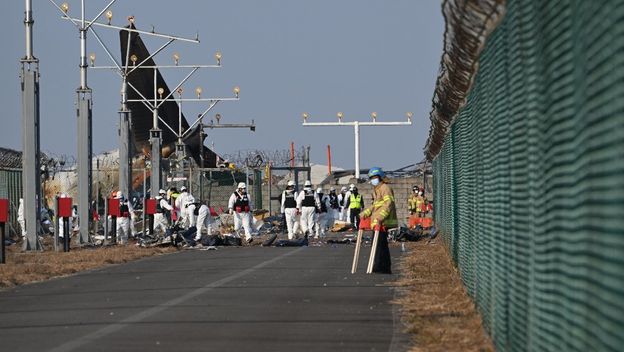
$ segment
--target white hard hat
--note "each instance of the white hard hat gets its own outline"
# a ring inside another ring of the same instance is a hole
[[[322,193],[323,191],[322,187],[319,187],[316,189],[316,193]]]
[[[355,185],[353,184],[352,183],[349,187],[349,190],[354,190],[355,189]]]
[[[67,198],[67,195],[64,193],[63,192],[60,196],[60,198]]]
[[[117,191],[115,197],[116,199],[120,199],[123,198],[123,195],[121,191]]]
[[[335,187],[331,187],[330,190],[331,191],[335,191],[336,190]]]
[[[343,191],[347,191],[347,187],[346,186],[342,186],[341,189],[341,193]]]
[[[288,181],[287,186],[295,186],[295,182],[293,180],[289,180],[291,181]]]
[[[304,187],[311,187],[312,185],[310,180],[306,180],[304,184]]]
[[[182,193],[183,192],[187,191],[187,188],[184,186],[183,185],[180,189]]]
[[[240,189],[246,189],[246,184],[243,182],[239,182],[237,188]]]
[[[165,190],[161,189],[159,190],[159,194],[166,194],[167,192]]]

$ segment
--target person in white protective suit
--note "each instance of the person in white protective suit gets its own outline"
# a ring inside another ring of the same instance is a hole
[[[316,191],[316,194],[319,201],[319,206],[317,209],[316,219],[315,226],[316,233],[315,238],[317,239],[325,237],[326,230],[328,223],[329,219],[332,215],[330,212],[331,207],[330,206],[329,196],[323,193],[323,189],[319,186]]]
[[[174,209],[167,201],[165,198],[167,192],[161,189],[159,191],[159,195],[155,198],[157,203],[156,204],[156,214],[154,214],[154,233],[159,233],[157,232],[162,231],[162,233],[166,233],[168,227],[168,222],[164,212],[168,211],[170,212]]]
[[[194,197],[190,193],[186,198],[186,202],[182,205],[185,209],[183,219],[182,217],[182,222],[186,227],[187,229],[192,226],[196,226],[196,220],[197,216],[194,211],[197,210],[196,206],[196,201]]]
[[[183,228],[187,228],[190,226],[188,222],[190,217],[187,217],[187,206],[189,201],[192,197],[185,186],[182,186],[180,189],[181,192],[175,200],[175,208],[179,209],[179,218],[178,222]]]
[[[350,212],[351,214],[350,208],[350,204],[351,196],[355,188],[356,188],[354,184],[350,184],[347,192],[345,193],[343,201],[343,211],[344,221],[351,223],[351,217]]]
[[[246,184],[242,182],[238,184],[237,189],[230,197],[228,204],[229,213],[233,215],[234,219],[234,231],[238,234],[241,227],[244,229],[245,237],[247,243],[251,243],[253,240],[251,233],[251,217],[252,205],[246,190]]]
[[[134,205],[132,204],[135,204],[136,198],[133,198],[133,200],[129,201],[130,207],[130,236],[135,239],[137,238],[136,227],[136,215],[134,209]]]
[[[338,195],[336,194],[336,190],[334,187],[330,187],[330,192],[328,196],[330,207],[328,211],[328,219],[327,224],[329,228],[333,227],[334,223],[334,221],[339,219],[340,208],[339,204]]]
[[[18,214],[17,218],[21,231],[21,235],[23,240],[24,239],[25,240],[27,235],[26,230],[25,224],[24,209],[23,199],[21,198],[19,199]]]
[[[315,222],[315,217],[316,209],[320,207],[320,202],[316,194],[312,188],[312,183],[308,179],[304,184],[304,188],[302,192],[300,192],[297,198],[297,208],[301,215],[300,219],[301,227],[305,237],[309,236],[312,233]]]
[[[199,241],[202,236],[202,231],[205,229],[208,236],[212,235],[212,228],[213,220],[210,212],[210,208],[205,204],[195,203],[195,207],[200,206],[197,212],[196,225],[197,231],[194,240]]]
[[[116,237],[119,244],[127,244],[128,238],[130,234],[130,222],[131,212],[133,211],[131,203],[124,197],[122,192],[118,191],[114,198],[119,200],[119,215],[116,220]]]
[[[297,194],[295,191],[295,182],[291,180],[292,181],[288,181],[286,190],[282,193],[281,202],[281,213],[284,214],[288,235],[289,240],[293,239],[297,231],[299,226],[297,204]]]
[[[343,186],[339,195],[338,196],[338,201],[339,209],[338,220],[341,221],[346,221],[347,219],[346,213],[347,209],[346,208],[346,204],[348,199],[347,194],[347,187]]]

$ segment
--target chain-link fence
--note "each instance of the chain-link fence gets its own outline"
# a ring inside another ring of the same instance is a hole
[[[480,53],[478,73],[466,102],[449,129],[439,154],[434,155],[436,222],[470,294],[474,299],[498,351],[624,351],[624,39],[624,0],[591,1],[577,0],[507,0],[505,18],[489,38],[484,51]]]

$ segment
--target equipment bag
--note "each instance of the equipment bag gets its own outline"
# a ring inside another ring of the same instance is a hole
[[[203,246],[222,246],[223,244],[223,240],[220,236],[216,235],[211,235],[203,238],[202,238],[201,242]]]
[[[242,240],[240,237],[230,236],[224,236],[223,243],[224,246],[241,246],[242,244]]]

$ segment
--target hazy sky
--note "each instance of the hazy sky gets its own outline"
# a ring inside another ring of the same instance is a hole
[[[345,121],[370,120],[370,112],[377,111],[379,120],[404,120],[406,111],[414,111],[413,126],[361,128],[361,168],[377,165],[388,168],[396,168],[421,160],[429,126],[428,116],[442,49],[443,23],[440,1],[432,0],[286,0],[174,1],[118,0],[112,9],[114,13],[113,24],[125,25],[127,15],[134,15],[138,29],[151,30],[152,23],[157,31],[191,37],[199,32],[201,44],[176,42],[156,57],[158,64],[173,64],[172,53],[179,52],[183,64],[212,64],[215,50],[223,53],[223,68],[203,70],[184,86],[186,97],[192,97],[194,88],[199,85],[203,87],[203,97],[232,95],[231,90],[236,85],[241,86],[241,101],[223,102],[212,112],[222,114],[224,123],[256,121],[258,131],[240,130],[208,131],[207,145],[213,142],[218,153],[225,154],[241,149],[287,149],[291,140],[298,146],[311,145],[311,162],[326,163],[326,145],[331,144],[333,165],[345,168],[354,168],[353,129],[348,127],[302,127],[301,113],[309,112],[311,121],[335,121],[337,111],[343,111]],[[77,28],[61,19],[57,9],[47,0],[34,0],[34,52],[41,62],[41,136],[42,150],[58,154],[76,155],[76,135],[75,90],[79,83],[79,44]],[[0,69],[3,85],[0,101],[3,110],[0,146],[21,149],[21,113],[19,79],[19,58],[24,56],[23,1],[11,0],[4,4],[5,15],[0,24],[3,52],[0,56]],[[120,80],[112,71],[89,70],[88,82],[93,91],[93,149],[96,153],[117,148],[117,127]],[[99,28],[98,32],[115,55],[119,56],[118,31]],[[88,36],[88,51],[97,54],[96,65],[111,64],[92,34]],[[171,88],[189,72],[169,70],[163,73]],[[87,15],[93,17],[109,0],[87,1]],[[206,107],[199,104],[185,103],[183,110],[187,117],[195,116]],[[70,0],[70,14],[78,17],[80,1]],[[164,41],[144,38],[149,49],[153,51]]]

